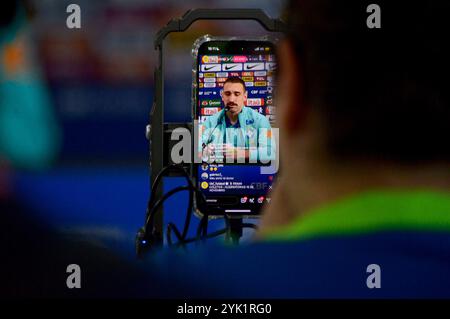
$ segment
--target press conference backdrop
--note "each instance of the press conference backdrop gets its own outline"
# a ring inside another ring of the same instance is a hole
[[[95,161],[130,160],[142,160],[146,147],[143,134],[153,96],[153,72],[157,59],[153,44],[154,34],[172,18],[179,17],[186,11],[193,8],[261,8],[273,17],[279,17],[283,2],[277,1],[194,1],[112,1],[108,0],[92,2],[83,0],[78,2],[82,11],[81,30],[65,28],[67,14],[65,10],[70,1],[35,1],[37,12],[33,25],[40,54],[58,115],[64,129],[64,143],[61,160],[68,161],[90,157]],[[192,58],[190,53],[194,40],[203,34],[224,35],[254,35],[268,34],[256,22],[242,21],[230,22],[198,21],[186,32],[168,36],[165,52],[166,102],[165,119],[170,122],[184,122],[190,120],[190,98]]]
[[[55,160],[48,169],[37,172],[16,169],[2,188],[13,188],[14,195],[33,213],[38,214],[57,227],[67,232],[79,233],[132,254],[135,230],[143,223],[146,202],[149,193],[148,146],[144,134],[154,93],[153,72],[157,59],[153,44],[155,33],[171,19],[180,16],[188,10],[195,8],[262,8],[270,17],[278,17],[283,7],[283,1],[253,0],[244,1],[228,0],[151,1],[147,0],[119,1],[108,0],[94,1],[80,0],[76,2],[81,7],[81,29],[68,29],[66,7],[74,1],[31,0],[34,14],[27,28],[34,46],[35,62],[42,72],[44,86],[48,92],[51,106],[61,131],[61,145]],[[165,119],[169,122],[185,122],[191,120],[191,76],[192,60],[191,51],[194,40],[206,33],[215,35],[258,36],[268,33],[254,21],[197,21],[186,33],[172,34],[167,38],[165,54],[166,100]],[[167,218],[181,225],[184,220],[184,208],[187,203],[187,194],[179,194],[166,206]],[[164,183],[167,190],[183,183],[182,179],[169,179]]]

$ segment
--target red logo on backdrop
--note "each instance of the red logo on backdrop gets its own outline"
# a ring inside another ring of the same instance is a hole
[[[213,115],[217,113],[218,111],[219,113],[220,108],[202,108],[201,111],[201,115]]]
[[[229,73],[230,77],[239,77],[239,73],[237,72],[231,72]]]
[[[264,99],[260,98],[248,98],[247,101],[247,106],[260,106],[264,105]]]

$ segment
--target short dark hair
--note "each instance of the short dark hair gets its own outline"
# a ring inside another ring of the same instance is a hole
[[[226,83],[239,83],[243,86],[244,92],[246,92],[246,88],[245,83],[241,78],[237,77],[229,77],[224,83],[224,87]]]
[[[450,148],[448,142],[450,115],[448,79],[450,75],[447,24],[450,1],[446,0],[417,2],[401,0],[375,1],[381,9],[381,29],[369,29],[365,21],[371,13],[365,11],[373,1],[291,0],[285,14],[288,26],[288,37],[294,45],[304,81],[302,81],[305,103],[318,109],[324,121],[327,139],[327,146],[332,155],[344,157],[367,157],[412,162],[428,160],[450,160]]]

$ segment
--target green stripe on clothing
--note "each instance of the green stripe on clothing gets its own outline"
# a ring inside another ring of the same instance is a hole
[[[399,190],[395,191],[382,190],[361,193],[315,209],[300,217],[291,224],[287,226],[275,229],[266,236],[266,240],[291,240],[308,239],[326,236],[339,235],[352,235],[391,230],[415,230],[438,231],[450,231],[450,194],[446,192],[423,191],[419,190],[411,191]]]

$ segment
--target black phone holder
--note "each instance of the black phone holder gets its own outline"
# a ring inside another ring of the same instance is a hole
[[[284,23],[279,19],[271,19],[262,9],[194,9],[186,12],[182,17],[170,20],[167,25],[158,31],[154,44],[155,48],[158,52],[158,63],[154,71],[155,94],[149,120],[150,124],[146,128],[146,137],[149,141],[150,159],[150,185],[153,185],[159,173],[167,166],[171,164],[170,156],[171,144],[170,136],[173,129],[179,127],[183,127],[187,128],[192,132],[192,123],[165,123],[164,118],[164,71],[163,46],[164,40],[171,32],[184,32],[190,27],[192,23],[198,20],[255,20],[268,31],[273,32],[284,32],[286,28]],[[151,230],[151,240],[160,244],[164,241],[162,240],[163,228],[163,212],[161,207],[160,211],[155,215],[153,227]],[[242,235],[242,217],[239,221],[232,221],[232,233],[229,237],[233,238]],[[163,197],[161,186],[154,193],[157,198]],[[169,176],[180,176],[177,171],[169,172]],[[182,164],[186,170],[190,169],[191,163]],[[146,238],[146,235],[141,232],[138,237]]]

